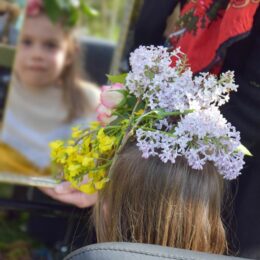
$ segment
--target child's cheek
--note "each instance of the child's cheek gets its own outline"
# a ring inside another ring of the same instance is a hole
[[[62,70],[64,68],[65,64],[65,56],[64,52],[57,52],[53,55],[52,56],[52,62],[54,66],[55,66],[57,70]]]

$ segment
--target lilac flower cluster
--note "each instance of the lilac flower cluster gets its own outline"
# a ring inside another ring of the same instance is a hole
[[[178,156],[184,156],[187,160],[188,164],[194,169],[202,170],[206,161],[212,161],[222,176],[226,179],[234,179],[239,175],[244,163],[243,154],[236,149],[240,144],[240,136],[233,126],[226,121],[216,107],[213,107],[209,109],[193,112],[183,117],[177,124],[173,134],[155,129],[152,131],[146,131],[140,128],[136,131],[137,141],[137,145],[142,153],[144,158],[148,158],[150,156],[158,156],[165,163],[169,161],[174,163]]]
[[[217,106],[223,105],[229,98],[229,92],[237,89],[237,85],[234,84],[234,76],[232,72],[223,73],[218,80],[215,76],[208,73],[201,73],[200,75],[193,78],[193,74],[190,68],[184,67],[182,62],[184,55],[178,48],[170,54],[165,47],[147,47],[141,46],[130,55],[130,62],[132,71],[130,71],[126,79],[126,86],[130,92],[146,101],[149,108],[152,109],[161,108],[167,111],[173,111],[177,110],[182,111],[190,109],[196,109],[207,108],[213,104]],[[175,55],[176,61],[176,66],[171,67],[172,62],[171,57]]]
[[[240,144],[240,133],[229,123],[226,120],[222,115],[217,107],[211,107],[211,108],[204,110],[194,112],[187,115],[179,121],[175,129],[176,140],[179,152],[186,157],[189,165],[194,169],[200,170],[207,161],[213,161],[219,172],[225,179],[234,179],[239,175],[244,163],[244,154],[236,150]]]
[[[229,100],[229,91],[236,91],[238,86],[234,82],[234,73],[229,71],[222,74],[219,78],[208,73],[202,73],[194,77],[190,69],[183,66],[183,55],[178,48],[174,53],[168,53],[167,49],[162,47],[152,47],[141,47],[134,52],[130,58],[130,62],[132,70],[128,75],[126,81],[126,86],[131,93],[145,101],[147,106],[150,110],[161,109],[167,112],[174,112],[178,111],[183,115],[178,117],[174,120],[170,117],[166,117],[155,122],[152,128],[140,126],[136,131],[137,145],[142,153],[144,158],[151,156],[157,156],[165,163],[169,161],[174,163],[178,156],[184,156],[187,160],[188,164],[194,169],[201,170],[207,161],[212,161],[222,176],[226,179],[234,179],[239,175],[244,163],[244,154],[236,149],[240,146],[240,135],[233,126],[224,119],[218,108]],[[171,68],[172,61],[170,56],[175,56],[176,60],[176,66]],[[184,115],[183,112],[188,110],[194,111]]]
[[[190,103],[191,107],[198,108],[206,108],[214,105],[219,107],[229,101],[229,95],[230,91],[237,91],[238,86],[234,82],[234,71],[228,71],[221,74],[219,79],[214,75],[207,73],[201,73],[193,79],[194,83],[195,91],[194,96],[190,99]]]

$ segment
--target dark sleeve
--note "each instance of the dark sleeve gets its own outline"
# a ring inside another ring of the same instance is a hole
[[[235,80],[239,87],[237,92],[231,94],[230,102],[225,105],[223,109],[226,117],[241,132],[242,142],[249,148],[257,143],[260,144],[260,137],[259,133],[260,125],[260,47],[260,9],[258,9],[254,19],[253,29],[247,38],[236,43],[228,48],[223,69],[224,71],[229,70],[235,71]]]
[[[254,19],[254,23],[252,31],[248,38],[235,44],[228,49],[224,69],[234,70],[236,82],[239,86],[238,91],[232,94],[229,102],[223,107],[225,116],[241,133],[241,137],[242,144],[246,146],[254,156],[245,156],[245,165],[241,175],[239,176],[238,181],[232,183],[235,192],[234,199],[234,227],[229,228],[230,235],[234,237],[233,241],[238,245],[233,251],[239,252],[241,256],[249,258],[260,259],[260,225],[259,221],[260,217],[260,209],[259,205],[260,197],[260,176],[259,172],[260,166],[260,84],[260,9],[259,7]]]
[[[163,45],[165,40],[163,33],[165,29],[167,17],[171,14],[178,2],[178,0],[145,0],[143,5],[138,19],[136,23],[134,34],[134,40],[133,49],[134,49],[141,45]]]

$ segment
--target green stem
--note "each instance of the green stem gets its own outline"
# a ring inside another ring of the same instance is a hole
[[[100,128],[90,131],[89,132],[89,128],[82,131],[87,131],[87,133],[86,133],[81,136],[75,141],[75,145],[79,144],[80,141],[84,139],[84,138],[93,134],[97,132],[98,132],[98,131]],[[106,126],[106,129],[115,129],[120,127],[116,125],[117,126]]]
[[[172,134],[172,133],[159,130],[156,130],[152,128],[146,127],[141,127],[139,128],[145,131],[157,132],[167,135],[167,136],[176,137],[176,135]]]
[[[135,118],[135,114],[139,104],[143,101],[139,98],[136,103],[130,117],[129,124],[127,129],[126,134],[123,138],[116,152],[112,161],[112,163],[108,173],[108,177],[111,178],[111,176],[114,170],[115,164],[118,158],[119,153],[120,153],[126,144],[129,139],[133,134],[136,129],[142,121],[144,119],[148,117],[154,118],[157,119],[162,119],[168,116],[172,116],[183,115],[193,112],[193,110],[187,110],[183,112],[176,111],[172,112],[151,111],[139,117],[135,124],[132,126],[133,123]],[[155,114],[155,116],[152,115]]]
[[[186,110],[183,112],[176,111],[172,112],[163,112],[155,111],[151,111],[145,114],[144,114],[140,117],[138,119],[134,127],[138,126],[143,119],[147,118],[162,119],[168,116],[174,116],[185,115],[194,111],[195,110]]]
[[[112,174],[114,170],[115,164],[117,160],[120,153],[125,146],[129,138],[132,136],[133,132],[133,128],[131,128],[132,123],[133,123],[136,111],[138,107],[142,100],[140,99],[142,98],[138,98],[138,99],[133,109],[132,113],[130,117],[129,122],[127,129],[126,134],[123,138],[116,152],[112,161],[112,163],[108,173],[108,178],[111,178]]]
[[[87,130],[89,129],[84,130],[84,131],[89,131],[81,136],[75,141],[75,145],[80,144],[78,143],[86,137],[91,135],[97,131],[98,130],[94,130],[90,131]]]
[[[110,164],[111,166],[111,161],[108,161],[107,163],[100,166],[98,166],[90,170],[89,171],[89,172],[93,172],[97,171],[101,169],[106,169]]]

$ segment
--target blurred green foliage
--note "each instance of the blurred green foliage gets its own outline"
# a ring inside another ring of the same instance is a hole
[[[1,210],[0,213],[0,259],[11,260],[19,260],[26,259],[26,260],[30,259],[31,249],[36,245],[34,241],[26,234],[25,224],[28,218],[28,213],[24,213],[14,214],[13,212]]]
[[[82,33],[95,37],[104,39],[116,42],[118,40],[122,23],[126,10],[126,6],[127,0],[43,0],[44,8],[50,18],[54,21],[62,20],[65,25],[72,27],[78,25],[80,28]]]
[[[12,194],[13,190],[13,186],[8,184],[0,183],[0,198],[10,198]]]
[[[33,241],[26,232],[26,224],[29,214],[25,212],[21,212],[7,211],[5,209],[1,209],[0,212],[0,259],[11,260],[27,260],[31,259],[30,256],[32,248],[39,245]],[[5,198],[7,199],[12,197],[13,189],[13,185],[4,184],[0,184],[0,198]]]
[[[87,16],[83,17],[81,21],[80,20],[80,25],[84,30],[86,34],[91,36],[108,40],[116,42],[118,40],[121,28],[122,23],[126,10],[126,6],[127,0],[84,0],[87,4],[93,8],[98,11],[99,15],[96,17]]]
[[[96,17],[99,13],[94,9],[89,6],[85,0],[44,0],[43,2],[45,11],[46,11],[50,18],[55,22],[61,19],[63,20],[64,24],[70,27],[76,25],[81,18],[83,16],[92,17]]]

